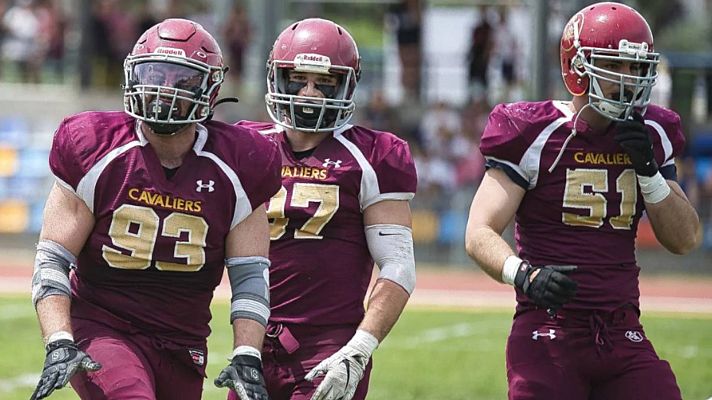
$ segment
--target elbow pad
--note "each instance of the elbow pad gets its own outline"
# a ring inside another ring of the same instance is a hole
[[[233,257],[226,260],[226,265],[232,293],[231,302],[230,323],[238,318],[255,320],[265,327],[270,315],[269,290],[269,270],[270,262],[267,258],[259,256],[250,256],[248,257]]]
[[[71,292],[70,288],[69,273],[71,268],[73,268],[76,262],[74,255],[60,244],[47,240],[41,240],[37,245],[37,251],[35,259],[34,268],[32,279],[32,301],[35,307],[38,301],[46,297],[54,295],[65,295],[69,297]]]
[[[410,228],[401,225],[389,224],[377,224],[366,226],[365,231],[368,247],[371,255],[380,270],[379,278],[387,279],[401,286],[411,295],[415,287],[416,278],[412,231]]]

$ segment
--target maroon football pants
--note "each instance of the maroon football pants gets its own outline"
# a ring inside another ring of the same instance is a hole
[[[77,373],[71,380],[71,385],[82,399],[139,400],[171,400],[176,399],[197,400],[201,399],[207,359],[206,347],[187,348],[138,334],[127,335],[105,325],[82,319],[73,319],[74,335],[79,347],[103,366],[100,370],[92,373]]]
[[[682,399],[674,375],[668,362],[660,359],[645,334],[639,321],[637,308],[626,306],[612,312],[584,311],[576,312],[562,311],[553,319],[543,310],[529,310],[515,315],[512,330],[507,343],[507,371],[509,386],[509,399],[588,400],[642,400],[647,399],[674,400]]]

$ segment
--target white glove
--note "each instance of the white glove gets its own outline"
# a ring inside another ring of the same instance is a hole
[[[350,400],[353,396],[367,366],[373,352],[379,344],[378,340],[370,333],[359,329],[348,343],[338,351],[320,363],[306,375],[305,379],[311,381],[322,374],[326,374],[323,380],[310,400]]]

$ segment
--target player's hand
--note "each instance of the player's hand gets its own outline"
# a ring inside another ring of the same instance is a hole
[[[305,380],[312,381],[320,375],[325,375],[323,380],[318,386],[310,400],[350,400],[353,396],[369,362],[372,353],[378,345],[378,340],[368,332],[358,329],[353,338],[341,349],[320,363],[305,376]]]
[[[48,344],[46,357],[43,370],[38,384],[34,392],[31,397],[31,400],[37,400],[46,398],[56,389],[60,389],[66,385],[74,374],[80,371],[96,371],[102,368],[100,364],[91,359],[91,357],[79,349],[73,341],[68,339],[61,339]]]
[[[243,354],[241,355],[235,355],[228,366],[223,369],[213,383],[218,387],[226,387],[235,391],[240,400],[269,400],[263,375],[261,360],[257,357],[250,355]]]
[[[574,297],[577,287],[576,282],[571,279],[566,275],[578,267],[571,265],[550,265],[542,267],[535,267],[524,261],[517,272],[514,280],[515,286],[522,290],[527,297],[540,307],[552,310],[554,312],[560,308]]]
[[[614,138],[630,157],[633,166],[637,175],[652,177],[658,172],[658,166],[654,156],[652,144],[647,127],[645,126],[643,117],[638,113],[634,113],[631,119],[621,122],[616,123]]]

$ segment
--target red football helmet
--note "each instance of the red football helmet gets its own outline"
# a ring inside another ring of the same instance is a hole
[[[274,122],[291,129],[309,132],[327,132],[336,130],[346,125],[352,116],[355,106],[353,99],[357,83],[360,77],[360,59],[356,43],[346,30],[330,20],[311,18],[293,23],[282,32],[275,41],[267,63],[267,93],[265,97],[268,113]],[[326,98],[299,96],[288,89],[289,70],[336,75],[339,79],[334,95]]]
[[[149,124],[156,133],[173,134],[185,125],[206,120],[211,113],[224,77],[223,57],[217,42],[200,24],[184,19],[168,19],[150,28],[139,38],[132,51],[125,60],[124,108],[127,113]],[[185,104],[189,104],[186,110]]]
[[[659,53],[654,52],[652,33],[646,20],[635,10],[627,5],[611,2],[595,3],[586,7],[573,16],[565,26],[560,45],[560,53],[562,77],[569,92],[575,96],[589,95],[589,105],[601,114],[611,119],[620,121],[627,119],[636,108],[644,109],[650,101],[650,94],[657,77],[656,67],[659,61]],[[640,66],[641,73],[637,75],[619,73],[600,67],[604,62],[621,61],[635,63]],[[619,88],[618,98],[612,99],[605,96],[601,88],[601,82],[608,82],[617,84]]]

